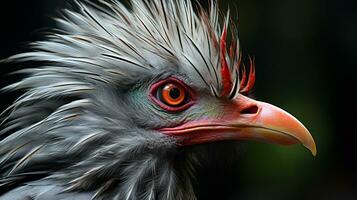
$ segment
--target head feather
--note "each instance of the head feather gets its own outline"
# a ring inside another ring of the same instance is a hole
[[[147,186],[152,189],[143,195],[150,199],[169,199],[174,195],[179,199],[195,199],[190,181],[181,177],[176,177],[176,171],[166,171],[172,168],[170,162],[185,162],[185,169],[179,169],[187,174],[192,174],[193,155],[185,156],[185,159],[179,161],[163,156],[158,147],[169,149],[175,145],[174,141],[158,134],[152,134],[130,126],[127,110],[117,94],[137,84],[146,74],[155,74],[161,70],[173,69],[198,79],[202,86],[218,97],[233,98],[240,92],[248,92],[253,86],[255,78],[254,62],[250,60],[250,70],[247,82],[244,66],[241,70],[241,56],[235,27],[228,27],[227,18],[222,29],[219,24],[219,13],[217,3],[212,0],[209,13],[199,7],[196,11],[190,0],[175,1],[161,0],[130,0],[131,7],[127,7],[115,0],[101,0],[96,4],[84,0],[75,2],[75,8],[62,10],[63,16],[57,19],[60,28],[47,36],[46,40],[32,43],[31,51],[13,56],[8,61],[37,62],[39,67],[23,70],[27,77],[4,90],[24,90],[24,94],[4,112],[5,119],[1,125],[6,126],[0,133],[0,174],[5,177],[0,180],[0,187],[10,186],[16,183],[20,183],[29,176],[39,178],[48,177],[58,180],[65,180],[69,183],[68,190],[96,190],[95,196],[102,196],[108,189],[117,190],[117,199],[131,199],[143,189],[138,187],[140,181],[148,182]],[[157,196],[157,187],[165,187],[171,185],[165,196]],[[154,155],[163,159],[171,159],[168,163],[163,163],[149,155]],[[231,44],[227,46],[228,40],[228,30],[233,30]],[[115,187],[120,180],[128,184],[123,187]],[[103,88],[111,88],[110,92],[105,93]],[[141,176],[132,178],[131,173]],[[148,176],[157,178],[148,181]],[[113,177],[122,177],[114,181]],[[182,187],[177,186],[178,181]]]

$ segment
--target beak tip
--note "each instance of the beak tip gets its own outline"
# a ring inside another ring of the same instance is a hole
[[[317,150],[315,149],[310,149],[311,152],[314,157],[316,157],[317,153]]]
[[[314,157],[317,156],[317,150],[315,146],[314,149],[311,150],[311,152]]]
[[[303,145],[308,149],[309,149],[313,156],[315,157],[317,154],[317,150],[316,145],[314,141],[313,139],[310,144]]]

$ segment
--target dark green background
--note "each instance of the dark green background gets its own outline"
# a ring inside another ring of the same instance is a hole
[[[239,172],[240,178],[237,193],[232,195],[234,199],[357,199],[357,168],[355,152],[357,135],[355,128],[357,111],[356,86],[357,5],[354,1],[310,0],[252,0],[222,1],[220,3],[224,9],[229,3],[234,19],[239,15],[238,23],[241,44],[244,55],[254,55],[257,65],[257,80],[254,95],[257,99],[273,103],[289,111],[306,125],[316,140],[318,151],[317,157],[313,157],[308,151],[301,146],[284,147],[250,142],[244,142],[241,155]],[[30,1],[15,0],[0,2],[0,59],[26,50],[27,42],[42,38],[40,32],[54,26],[51,16],[56,16],[58,10],[66,4],[63,0],[34,0]],[[0,109],[3,109],[13,101],[16,95],[0,94]],[[22,67],[1,64],[0,74],[5,74]],[[1,76],[0,87],[14,81],[13,77]],[[200,1],[205,5],[205,0]]]

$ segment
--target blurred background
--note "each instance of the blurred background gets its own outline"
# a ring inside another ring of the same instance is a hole
[[[357,133],[354,126],[357,121],[356,97],[357,49],[357,1],[317,0],[219,0],[223,11],[229,4],[233,15],[238,23],[241,44],[244,55],[254,55],[257,65],[257,81],[253,97],[278,105],[293,114],[305,124],[314,136],[318,149],[318,154],[315,158],[301,146],[284,147],[244,141],[238,170],[239,180],[232,185],[231,193],[225,198],[246,200],[266,199],[357,199],[357,168],[356,155]],[[27,47],[28,42],[41,39],[41,33],[56,26],[51,18],[58,15],[58,11],[67,4],[62,0],[13,0],[11,1],[2,1],[0,8],[0,59],[25,51]],[[22,66],[1,64],[0,73],[0,88],[16,80],[16,76],[4,76]],[[0,111],[9,106],[18,94],[0,94]],[[204,6],[207,0],[200,0]]]

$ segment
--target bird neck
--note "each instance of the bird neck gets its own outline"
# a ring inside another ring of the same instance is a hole
[[[96,165],[90,163],[91,161],[87,160],[86,165],[79,165],[75,168],[69,168],[68,171],[61,171],[64,179],[56,177],[60,182],[71,183],[71,187],[67,190],[78,191],[91,191],[94,195],[94,199],[119,199],[128,200],[139,199],[152,200],[156,199],[169,200],[195,200],[196,198],[193,185],[194,169],[196,162],[195,154],[177,148],[165,149],[152,149],[150,145],[144,148],[133,147],[131,150],[126,149],[126,155],[121,155],[119,159],[115,159],[115,155],[111,155],[113,161],[110,164],[107,160],[105,164],[101,165],[99,160],[96,160]],[[110,155],[104,156],[109,157]]]
[[[104,197],[104,199],[122,199],[127,200],[136,199],[155,200],[153,199],[172,200],[196,200],[196,198],[193,187],[193,169],[195,159],[193,155],[188,155],[182,152],[173,154],[167,152],[163,153],[152,153],[146,154],[148,155],[133,158],[120,165],[120,176],[110,178],[103,182],[102,186],[96,189],[95,197]],[[95,182],[98,183],[98,173],[96,176]],[[106,194],[110,194],[112,196],[106,196]]]
[[[176,156],[170,157],[170,155],[152,155],[142,159],[137,159],[133,160],[133,164],[129,165],[123,169],[122,179],[118,186],[118,193],[119,199],[131,199],[134,197],[142,199],[146,199],[185,200],[195,200],[196,198],[194,192],[192,181],[193,173],[193,168],[192,161],[185,155],[176,154]]]

